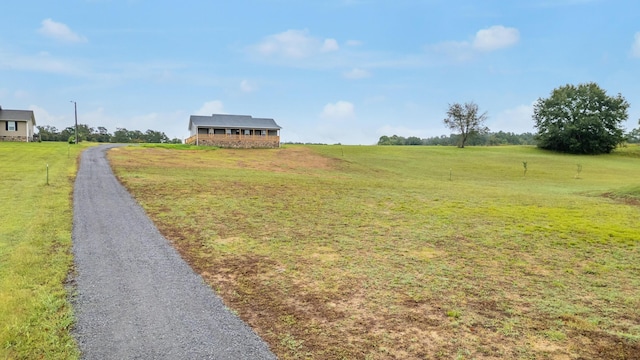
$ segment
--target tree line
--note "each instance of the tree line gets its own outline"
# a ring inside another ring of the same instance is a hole
[[[93,128],[85,124],[78,124],[78,141],[87,141],[105,143],[173,143],[178,144],[182,143],[182,139],[176,138],[171,139],[163,132],[150,129],[144,132],[137,130],[129,130],[125,128],[117,128],[115,132],[111,133],[104,127]],[[44,125],[46,126],[37,126],[39,141],[61,141],[75,143],[75,127],[71,126],[60,131],[54,126]]]
[[[477,135],[467,139],[465,145],[478,146],[516,145],[535,145],[534,134],[530,133],[517,134],[510,132],[498,131],[500,132],[490,132]],[[437,146],[457,146],[461,143],[460,134],[451,134],[425,138],[421,138],[413,136],[409,137],[405,137],[396,135],[390,136],[381,136],[377,145],[414,145]]]
[[[527,133],[519,135],[504,132],[492,133],[484,124],[488,117],[486,112],[480,114],[478,105],[473,102],[449,104],[447,116],[443,121],[446,126],[455,133],[448,137],[444,136],[425,139],[414,137],[382,136],[377,145],[456,145],[462,149],[467,145],[501,145],[505,144],[518,145],[536,144],[540,148],[560,152],[579,154],[598,154],[609,153],[623,143],[640,143],[640,127],[625,133],[622,124],[628,117],[629,104],[621,94],[610,96],[594,82],[574,86],[570,84],[554,89],[548,98],[539,98],[535,104],[532,119],[537,130],[536,134]]]

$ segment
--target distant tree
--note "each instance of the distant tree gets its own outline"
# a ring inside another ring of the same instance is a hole
[[[423,139],[423,144],[427,145],[450,146],[458,144],[458,138],[459,136],[455,134],[451,134],[449,135],[443,135],[429,138]]]
[[[377,144],[380,145],[392,145],[390,140],[389,136],[384,135],[382,136],[381,136]]]
[[[145,142],[150,143],[166,143],[170,140],[169,139],[165,133],[163,132],[151,130],[150,129],[145,132],[143,137]]]
[[[111,138],[112,136],[105,127],[100,126],[93,132],[92,137],[92,141],[101,142],[99,143],[111,142]]]
[[[421,139],[417,137],[413,136],[408,138],[407,138],[405,142],[406,145],[421,145],[423,144]]]
[[[129,136],[129,131],[125,128],[117,128],[113,135],[111,139],[111,142],[118,143],[127,143],[131,142],[131,140]]]
[[[488,117],[486,112],[479,114],[478,105],[473,102],[468,102],[464,104],[455,103],[450,105],[447,113],[447,117],[443,120],[445,125],[450,129],[459,133],[460,134],[458,147],[463,148],[468,140],[472,137],[479,134],[487,133],[489,130],[484,124],[484,123]]]
[[[71,126],[66,128],[60,132],[60,140],[58,141],[68,141],[69,137],[74,137],[75,140],[75,127]],[[80,137],[79,140],[81,140]]]
[[[405,145],[406,140],[404,137],[396,135],[394,135],[389,138],[391,145]]]
[[[620,125],[628,118],[627,110],[629,106],[628,102],[619,94],[615,97],[607,96],[605,91],[595,83],[575,85],[567,85],[553,90],[550,97],[545,99],[540,98],[534,106],[533,120],[538,131],[536,135],[538,147],[555,151],[580,154],[594,154],[609,153],[624,140],[624,132]]]
[[[59,137],[60,135],[56,127],[47,125],[43,125],[45,126],[37,126],[39,139],[43,141],[60,141]]]
[[[78,124],[77,130],[78,132],[78,140],[81,141],[94,141],[92,137],[92,133],[94,132],[94,129],[85,124]],[[74,129],[74,135],[75,133],[75,127]]]
[[[107,129],[101,126],[93,128],[85,124],[78,124],[78,135],[79,141],[89,141],[105,143],[107,142],[122,143],[168,143],[181,144],[182,140],[178,138],[171,139],[163,132],[149,129],[144,133],[138,130],[129,130],[125,128],[117,128],[113,135],[109,133]],[[43,141],[69,141],[71,138],[75,143],[75,126],[70,126],[61,131],[52,126],[45,125],[43,126],[37,126],[39,138]]]
[[[137,143],[142,143],[146,142],[144,133],[143,133],[139,130],[131,130],[128,132],[128,136],[130,140],[130,142]]]
[[[632,129],[626,136],[626,141],[628,141],[630,143],[640,143],[640,127],[638,128]]]
[[[467,141],[467,145],[484,146],[515,145],[536,145],[534,134],[529,132],[521,134],[500,131],[496,133],[488,133],[478,134]],[[405,138],[401,136],[394,135],[390,137],[385,135],[380,137],[377,145],[416,145],[439,146],[454,146],[460,143],[460,134],[450,134],[421,139],[414,137]]]
[[[381,137],[378,142],[378,145],[406,145],[406,140],[403,136],[394,135],[390,137],[388,136],[381,136]]]

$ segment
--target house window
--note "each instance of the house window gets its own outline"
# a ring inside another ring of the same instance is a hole
[[[261,135],[264,136],[266,135],[266,130],[261,130]]]
[[[6,130],[9,131],[17,131],[17,122],[15,121],[7,121],[6,126]]]
[[[250,135],[250,130],[249,129],[245,129],[244,131],[244,135]]]

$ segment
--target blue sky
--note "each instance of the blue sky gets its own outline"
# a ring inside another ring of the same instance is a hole
[[[282,126],[282,141],[356,144],[374,144],[383,135],[430,137],[450,133],[442,124],[449,103],[473,101],[490,116],[487,124],[492,131],[533,132],[532,105],[539,97],[548,97],[555,87],[594,81],[612,95],[620,93],[630,102],[628,129],[637,127],[640,116],[640,2],[612,0],[446,0],[336,0],[314,1],[286,0],[184,1],[108,0],[41,1],[23,0],[6,7],[0,26],[0,105],[6,109],[34,109],[38,125],[51,125],[61,129],[74,124],[72,99],[77,102],[79,122],[95,127],[103,126],[112,132],[119,128],[163,131],[170,137],[187,138],[189,116],[224,113],[273,118]]]

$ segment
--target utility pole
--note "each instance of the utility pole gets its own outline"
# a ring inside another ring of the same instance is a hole
[[[74,103],[75,127],[75,143],[77,146],[78,142],[78,130],[77,113],[77,105],[76,101],[72,101],[74,100],[70,101]]]

